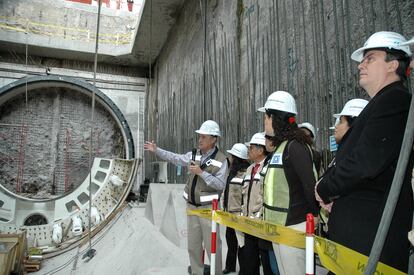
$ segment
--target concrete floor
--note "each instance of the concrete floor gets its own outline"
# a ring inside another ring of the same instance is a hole
[[[140,206],[128,207],[121,213],[101,232],[92,241],[92,246],[96,251],[96,255],[88,262],[82,260],[82,257],[88,249],[88,246],[73,250],[48,260],[43,261],[42,269],[35,274],[158,274],[162,275],[173,274],[186,274],[188,260],[187,259],[187,251],[177,247],[164,237],[154,225],[146,219],[144,215],[145,205],[138,205]]]
[[[92,240],[92,247],[96,250],[96,254],[89,262],[85,262],[82,257],[88,249],[87,246],[67,252],[51,259],[44,260],[40,271],[32,274],[132,274],[138,274],[142,275],[151,274],[165,275],[178,274],[187,274],[187,268],[189,264],[187,250],[176,246],[162,235],[157,227],[152,224],[145,216],[145,203],[138,206],[129,206],[121,213],[100,233]],[[225,257],[227,250],[224,234],[224,230],[221,230],[221,237],[223,241],[223,257]]]
[[[88,249],[88,246],[84,246],[79,249],[75,249],[53,258],[44,260],[40,271],[32,274],[94,274],[98,275],[113,274],[134,275],[132,274],[147,275],[172,275],[179,274],[186,275],[189,262],[187,250],[176,246],[161,233],[158,227],[151,223],[145,216],[145,204],[130,204],[102,231],[92,239],[92,248],[96,250],[96,255],[87,263],[82,257]],[[224,266],[227,247],[225,239],[225,226],[220,231],[222,241],[223,257],[223,264]],[[326,270],[317,269],[317,274],[326,274]],[[229,274],[238,274],[236,272]]]

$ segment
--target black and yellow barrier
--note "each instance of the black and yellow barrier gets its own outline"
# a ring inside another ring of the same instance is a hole
[[[218,223],[242,232],[273,242],[289,246],[300,248],[305,248],[305,233],[284,226],[278,225],[261,220],[246,217],[232,214],[224,211],[216,210],[213,219]],[[344,274],[348,275],[359,274],[363,274],[366,265],[368,261],[368,257],[334,242],[315,235],[315,251],[318,255],[323,266],[334,273],[339,275]],[[375,274],[382,275],[401,275],[406,274],[394,268],[379,262]],[[201,210],[187,210],[187,215],[194,215],[211,220],[212,216],[211,209],[203,209]]]

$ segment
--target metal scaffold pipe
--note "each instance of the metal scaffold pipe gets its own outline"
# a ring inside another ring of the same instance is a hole
[[[91,259],[95,255],[96,251],[92,249],[91,238],[91,233],[92,225],[91,218],[92,212],[91,214],[92,208],[92,172],[89,175],[89,198],[88,221],[88,235],[89,247],[88,251],[84,254],[82,258],[87,258]],[[101,7],[101,0],[98,0],[97,26],[96,33],[94,63],[93,86],[97,85],[96,84],[97,58],[98,54],[99,36],[100,19]],[[92,167],[93,147],[93,130],[94,120],[95,98],[95,92],[93,89],[92,98],[91,123],[90,124],[90,139],[89,162],[89,171]]]

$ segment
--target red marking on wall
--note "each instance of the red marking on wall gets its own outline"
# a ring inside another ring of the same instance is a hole
[[[106,4],[106,7],[109,8],[110,8],[110,0],[101,0],[102,5],[103,4]]]
[[[71,137],[71,133],[69,128],[67,128],[66,131],[66,139],[64,151],[65,155],[64,156],[64,180],[65,192],[67,192],[69,191],[70,183],[70,155]]]
[[[127,9],[129,12],[133,12],[134,0],[101,0],[101,4],[106,6],[106,8],[110,8],[120,10],[120,9],[125,10]],[[85,4],[97,6],[97,4],[99,0],[65,0],[67,1]],[[112,6],[111,4],[112,1]]]
[[[127,0],[127,3],[128,9],[131,13],[133,9],[133,3],[134,5],[133,1],[129,0]]]

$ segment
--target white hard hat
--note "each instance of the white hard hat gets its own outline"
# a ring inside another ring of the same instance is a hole
[[[266,142],[265,141],[265,134],[264,132],[261,132],[254,134],[251,139],[250,142],[244,143],[248,146],[250,146],[250,144],[261,145],[265,146]]]
[[[221,134],[219,126],[215,121],[211,120],[206,120],[208,121],[203,122],[199,129],[195,131],[196,133],[200,134],[216,136],[221,136]]]
[[[242,159],[248,159],[248,150],[247,146],[241,143],[237,143],[232,146],[231,150],[227,150],[227,152],[233,155]]]
[[[267,109],[272,110],[276,110],[284,112],[292,113],[296,115],[297,111],[296,107],[295,100],[292,95],[284,91],[276,91],[271,94],[267,99],[265,106],[258,109],[259,112],[266,112]]]
[[[414,37],[411,38],[411,39],[407,41],[400,44],[401,46],[410,45],[414,44]]]
[[[333,115],[335,118],[339,118],[342,116],[346,116],[357,117],[365,107],[368,103],[368,101],[363,99],[355,98],[357,99],[352,99],[347,102],[346,103],[343,108],[341,112]]]
[[[405,38],[401,35],[399,33],[386,31],[381,31],[375,33],[371,35],[365,43],[364,46],[358,49],[352,53],[351,58],[356,61],[361,62],[363,58],[364,51],[368,49],[379,48],[385,48],[399,50],[406,52],[407,56],[411,56],[412,54]]]
[[[305,123],[298,124],[298,128],[303,128],[308,129],[312,134],[314,140],[316,137],[316,131],[314,127],[311,123],[307,122],[303,122]]]

